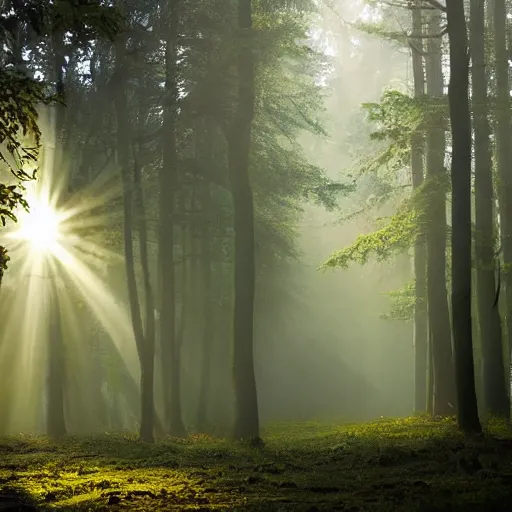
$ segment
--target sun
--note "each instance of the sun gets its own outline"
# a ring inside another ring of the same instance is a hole
[[[49,202],[45,201],[40,197],[34,195],[26,198],[29,205],[29,211],[21,212],[18,218],[19,226],[15,234],[16,239],[27,242],[32,250],[42,254],[53,254],[58,246],[61,235],[61,221],[59,212],[54,209]]]

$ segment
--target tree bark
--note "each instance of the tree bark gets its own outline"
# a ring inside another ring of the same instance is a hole
[[[44,261],[44,268],[45,276],[48,281],[48,318],[49,324],[48,333],[48,391],[47,434],[52,438],[57,439],[66,435],[67,431],[64,411],[65,385],[65,368],[64,347],[58,290],[55,281],[58,276],[50,274],[49,261]],[[49,176],[45,179],[48,185],[59,186],[67,180],[68,170],[64,168],[63,161],[64,130],[66,122],[66,110],[62,104],[53,106],[54,121],[53,130],[53,158],[50,162]],[[56,93],[61,101],[65,100],[64,66],[65,62],[62,47],[62,35],[59,31],[54,30],[52,34],[53,70],[56,87]]]
[[[427,71],[427,91],[434,103],[427,132],[427,179],[428,183],[427,220],[427,267],[428,297],[428,315],[432,344],[434,383],[433,415],[451,415],[455,413],[455,388],[451,331],[446,285],[446,197],[447,179],[445,167],[445,125],[440,101],[444,96],[444,89],[442,65],[442,52],[441,37],[429,37],[428,42]],[[441,13],[435,10],[430,13],[429,34],[440,34],[441,20]]]
[[[48,396],[47,419],[46,426],[48,436],[53,439],[59,439],[65,436],[67,432],[65,419],[64,406],[64,379],[65,371],[64,354],[59,297],[59,291],[55,282],[56,276],[49,274],[48,262],[45,262],[45,276],[47,283],[48,317],[49,326],[48,333],[49,338],[48,349]]]
[[[116,72],[119,83],[115,98],[115,104],[117,123],[117,157],[120,168],[123,188],[123,203],[124,225],[123,231],[125,264],[132,325],[139,358],[141,373],[141,408],[140,439],[146,442],[154,442],[154,352],[146,342],[141,316],[140,306],[135,273],[135,263],[133,241],[134,222],[133,215],[133,193],[134,185],[131,177],[129,156],[131,147],[130,124],[125,88],[123,83],[125,76],[125,39],[120,39],[116,44]]]
[[[137,150],[138,149],[134,148],[134,170],[133,174],[134,194],[134,199],[136,210],[139,238],[139,243],[140,263],[142,270],[144,293],[145,314],[144,343],[143,360],[140,367],[145,369],[141,374],[141,379],[145,379],[144,386],[141,385],[141,393],[146,395],[141,397],[141,402],[144,409],[141,414],[145,418],[152,418],[152,434],[155,427],[155,420],[156,416],[155,409],[154,389],[155,369],[155,332],[154,299],[149,266],[148,246],[148,242],[145,204],[142,183],[142,173],[139,162]]]
[[[181,354],[186,340],[189,336],[189,321],[191,305],[194,301],[192,286],[192,282],[194,278],[193,257],[193,238],[192,229],[189,225],[183,224],[180,229],[181,233],[181,268],[179,284],[179,291],[178,296],[180,296],[179,322],[177,322],[176,341],[177,353]]]
[[[233,200],[235,245],[233,343],[233,370],[235,401],[235,419],[234,438],[259,439],[259,418],[257,392],[254,368],[253,340],[254,318],[255,274],[254,211],[249,172],[251,137],[251,129],[255,105],[254,60],[252,45],[252,0],[238,0],[238,19],[241,38],[238,57],[238,103],[233,124],[228,135],[228,157],[229,175]]]
[[[425,412],[427,408],[428,326],[427,299],[426,272],[426,253],[425,238],[422,233],[416,240],[414,248],[415,303],[414,318],[414,412],[419,413]],[[419,131],[413,135],[411,147],[411,167],[413,190],[418,190],[424,182],[423,155],[424,151],[423,134]],[[423,50],[423,40],[418,37],[411,44],[414,86],[414,96],[418,99],[423,97],[425,93],[424,71],[422,54]],[[413,35],[418,36],[422,35],[422,26],[421,11],[419,7],[412,10],[412,19]]]
[[[458,409],[458,425],[468,434],[481,432],[476,398],[472,338],[471,299],[472,256],[471,245],[472,238],[471,227],[471,143],[472,139],[469,104],[469,62],[466,25],[463,0],[450,0],[447,4],[448,34],[450,45],[450,70],[449,103],[452,137],[452,167],[451,171],[452,191],[452,310]]]
[[[160,192],[159,207],[160,230],[159,237],[160,309],[160,339],[162,355],[162,374],[165,426],[169,434],[176,437],[184,436],[186,432],[182,418],[181,393],[181,365],[176,337],[176,294],[174,249],[175,233],[174,217],[177,157],[176,136],[177,110],[178,95],[177,90],[177,61],[178,13],[176,0],[167,0],[165,31],[166,51],[165,58],[166,72],[165,85],[166,95],[164,104],[163,127],[163,162],[159,175]]]
[[[212,270],[210,226],[207,222],[208,215],[210,211],[210,193],[209,186],[205,184],[204,198],[203,196],[202,206],[206,218],[202,227],[201,246],[201,273],[203,292],[202,296],[203,316],[203,329],[201,343],[201,358],[200,381],[197,417],[197,424],[199,429],[204,431],[207,427],[208,415],[209,393],[208,394],[211,378],[211,360],[212,356],[214,323],[213,310],[212,283]]]
[[[484,406],[485,411],[493,415],[508,416],[510,408],[505,376],[505,366],[503,358],[503,341],[499,309],[494,305],[496,288],[495,275],[496,269],[494,251],[495,229],[493,211],[494,196],[490,142],[490,129],[488,117],[487,77],[485,61],[485,0],[471,0],[471,20],[470,43],[472,62],[472,91],[474,118],[475,190],[475,215],[476,231],[475,240],[477,301],[483,362],[482,371]]]
[[[433,351],[433,347],[432,336],[429,328],[427,328],[428,345],[427,346],[427,388],[426,407],[427,414],[434,415],[434,370]]]
[[[497,169],[499,181],[499,215],[502,253],[503,255],[502,286],[505,298],[505,319],[506,345],[509,352],[512,348],[512,173],[510,167],[512,163],[512,151],[510,142],[512,137],[511,126],[512,118],[510,110],[510,98],[509,69],[506,39],[506,25],[507,13],[505,0],[493,0],[494,4],[493,16],[495,61],[496,91],[497,89],[495,117],[496,121]]]

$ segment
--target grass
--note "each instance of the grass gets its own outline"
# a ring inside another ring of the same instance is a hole
[[[512,432],[506,424],[493,421],[487,425],[485,435],[478,439],[466,440],[457,430],[453,419],[434,420],[423,417],[406,419],[378,421],[359,425],[279,424],[264,431],[265,447],[254,448],[204,436],[191,436],[184,440],[172,439],[153,445],[146,445],[127,435],[117,434],[83,438],[70,438],[56,445],[44,438],[20,436],[0,439],[0,510],[131,510],[135,511],[202,510],[277,511],[284,510],[310,512],[323,510],[412,512],[447,511],[509,511],[512,497]]]

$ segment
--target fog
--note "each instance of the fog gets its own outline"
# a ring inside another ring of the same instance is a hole
[[[413,394],[413,354],[411,322],[381,319],[391,307],[388,292],[401,288],[412,280],[411,260],[406,254],[383,264],[373,260],[363,266],[354,263],[347,269],[318,271],[319,265],[333,252],[351,244],[358,235],[372,232],[379,226],[377,218],[393,213],[398,200],[392,199],[377,207],[371,207],[376,185],[371,176],[358,176],[358,170],[371,144],[368,133],[372,128],[361,107],[363,103],[379,101],[383,91],[391,87],[407,90],[411,85],[407,54],[390,44],[349,25],[368,16],[368,9],[356,3],[338,2],[334,10],[326,9],[323,30],[318,42],[332,58],[332,68],[326,83],[329,93],[326,106],[326,122],[330,135],[325,138],[303,136],[302,144],[311,162],[324,168],[333,180],[355,176],[357,189],[342,200],[340,211],[328,212],[320,207],[307,205],[299,227],[301,259],[293,265],[290,277],[296,288],[288,299],[279,304],[279,321],[269,322],[259,343],[277,344],[273,351],[263,349],[258,355],[262,415],[268,420],[325,418],[350,421],[411,414]]]
[[[295,214],[296,256],[267,263],[266,246],[257,247],[257,262],[254,346],[256,376],[260,416],[264,425],[282,421],[360,421],[374,418],[411,415],[413,405],[413,366],[412,323],[383,319],[391,305],[388,293],[412,282],[411,255],[405,254],[384,263],[371,260],[363,266],[353,263],[346,269],[318,270],[332,252],[350,245],[358,235],[373,232],[379,224],[379,218],[393,213],[401,197],[391,194],[389,201],[374,203],[384,178],[359,172],[363,161],[379,146],[369,138],[373,129],[361,104],[378,101],[385,90],[392,87],[409,92],[412,83],[408,53],[357,28],[353,23],[372,20],[372,11],[361,2],[339,0],[323,7],[310,33],[310,45],[322,49],[328,61],[322,74],[316,77],[325,94],[323,122],[327,135],[300,133],[299,142],[310,163],[323,169],[329,179],[356,187],[341,198],[338,206],[329,212],[323,205],[303,202]],[[10,249],[11,261],[2,286],[4,328],[0,366],[8,383],[2,390],[3,433],[45,432],[49,388],[53,381],[47,370],[53,338],[65,340],[58,371],[65,383],[64,411],[68,432],[136,430],[140,424],[139,395],[140,366],[132,325],[123,243],[122,184],[112,150],[104,159],[98,149],[85,148],[83,126],[95,126],[87,109],[95,112],[107,107],[109,97],[100,108],[94,96],[80,96],[78,84],[68,82],[69,136],[65,144],[52,139],[59,119],[46,114],[54,107],[41,108],[43,151],[40,185],[52,198],[64,168],[72,177],[73,193],[64,200],[68,238],[54,254],[58,261],[50,271],[63,282],[57,289],[33,278],[45,265],[34,256],[36,250],[15,246],[6,234],[2,243]],[[176,229],[176,332],[180,338],[181,374],[181,407],[184,425],[190,432],[198,428],[198,409],[205,407],[210,431],[226,433],[233,421],[231,316],[233,307],[229,256],[224,259],[212,277],[216,290],[210,333],[208,406],[201,405],[202,361],[205,357],[203,293],[200,265],[201,240],[176,222]],[[146,282],[141,263],[141,234],[134,229],[133,239],[141,318],[147,326],[147,296],[141,291],[148,283],[155,293],[159,293],[157,204],[159,186],[148,171],[144,171],[150,281]],[[156,343],[155,403],[160,423],[164,414],[162,383],[172,371],[161,364],[165,357]],[[149,110],[145,114],[149,132],[160,114]],[[77,235],[78,230],[99,227],[99,237]],[[82,57],[80,73],[92,73],[91,60]],[[218,187],[219,203],[230,201],[223,184]],[[187,125],[177,143],[191,143]],[[48,306],[47,294],[57,294],[58,306]],[[162,314],[157,302],[152,311],[158,325]],[[212,242],[211,250],[219,254],[227,250]],[[154,149],[141,156],[150,165]],[[186,195],[176,201],[184,204],[190,199]],[[395,176],[394,183],[403,184],[403,177]],[[94,137],[108,137],[100,130]]]
[[[0,17],[0,510],[118,510],[357,511],[507,511],[511,502],[512,433],[511,424],[512,272],[512,131],[510,46],[512,1],[481,0],[1,0]]]

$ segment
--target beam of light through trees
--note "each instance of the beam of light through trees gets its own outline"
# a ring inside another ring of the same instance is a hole
[[[63,235],[61,231],[61,220],[62,216],[49,202],[45,201],[43,196],[32,193],[27,195],[27,200],[30,206],[30,210],[21,212],[18,219],[18,224],[19,228],[10,235],[12,239],[22,241],[28,242],[31,251],[42,255],[55,253],[58,249],[58,244]]]
[[[85,395],[71,399],[85,407],[91,400],[83,384],[87,379],[87,368],[91,346],[91,328],[99,330],[101,342],[118,353],[131,379],[138,381],[137,354],[128,310],[120,293],[113,290],[107,276],[112,265],[123,264],[123,257],[116,251],[109,248],[106,240],[109,229],[107,214],[103,213],[107,208],[111,217],[113,203],[119,190],[99,185],[93,185],[63,199],[61,179],[53,164],[51,156],[42,162],[40,179],[26,184],[25,197],[29,205],[29,211],[21,209],[15,212],[19,222],[9,224],[0,233],[0,243],[6,247],[11,259],[3,281],[0,296],[0,308],[4,322],[4,329],[0,339],[0,371],[5,377],[5,392],[0,394],[0,405],[8,412],[2,420],[2,430],[9,432],[44,432],[45,398],[47,365],[48,317],[48,301],[51,293],[57,293],[57,304],[66,353],[66,387],[71,383],[76,392]],[[119,393],[112,389],[108,395],[115,396]],[[46,148],[48,156],[52,151]]]

